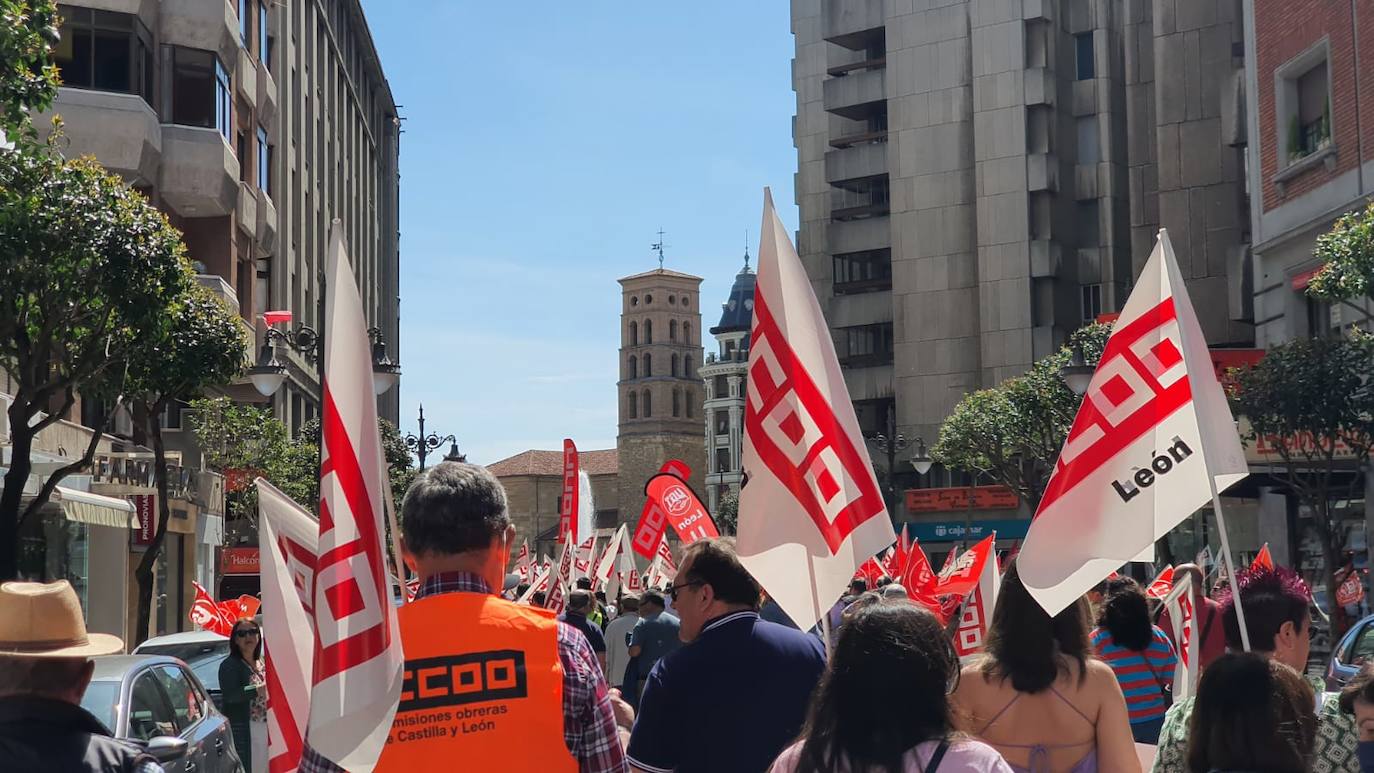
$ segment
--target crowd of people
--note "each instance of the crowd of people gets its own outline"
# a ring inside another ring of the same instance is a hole
[[[797,627],[768,599],[725,537],[684,545],[676,577],[667,588],[608,599],[587,585],[570,590],[563,615],[501,597],[516,535],[499,482],[483,467],[447,461],[420,473],[401,505],[401,553],[421,581],[415,601],[399,611],[406,657],[519,663],[515,674],[497,669],[502,689],[443,704],[402,700],[377,771],[458,769],[490,771],[859,773],[865,771],[940,773],[1221,773],[1374,773],[1374,671],[1367,667],[1338,695],[1303,677],[1309,653],[1310,593],[1301,579],[1284,567],[1244,570],[1213,599],[1196,592],[1201,677],[1192,696],[1172,699],[1177,653],[1171,625],[1155,625],[1150,600],[1135,580],[1115,578],[1052,617],[1029,595],[1013,559],[1006,567],[981,654],[961,663],[943,621],[890,583],[878,591],[856,584],[832,613],[833,639]],[[95,656],[123,646],[86,632],[70,588],[10,582],[0,586],[0,770],[157,770],[145,753],[119,742],[78,706]],[[221,678],[236,745],[252,748],[259,695],[260,631],[248,622],[237,627]],[[484,717],[453,734],[402,732],[433,720],[439,705],[445,716]],[[307,747],[299,769],[304,773],[342,770]],[[70,629],[61,637],[29,610],[45,599],[47,616]],[[1237,604],[1244,607],[1251,651],[1242,646]]]

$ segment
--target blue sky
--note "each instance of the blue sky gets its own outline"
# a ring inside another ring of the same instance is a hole
[[[713,326],[741,260],[747,228],[751,255],[756,251],[764,185],[771,187],[784,224],[795,229],[791,121],[796,105],[789,78],[793,45],[786,0],[700,0],[690,3],[595,2],[582,4],[364,0],[365,10],[405,124],[401,152],[402,429],[414,432],[416,404],[424,402],[428,429],[455,434],[470,460],[486,464],[529,448],[555,449],[569,436],[584,450],[615,446],[619,278],[658,265],[649,248],[660,226],[666,231],[667,267],[703,276],[703,326]]]

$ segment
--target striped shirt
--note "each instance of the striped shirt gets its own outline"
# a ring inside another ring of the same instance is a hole
[[[1097,657],[1112,668],[1124,695],[1132,724],[1163,718],[1167,708],[1163,687],[1171,684],[1177,660],[1173,646],[1160,628],[1152,625],[1153,639],[1144,651],[1132,650],[1116,643],[1105,628],[1094,629],[1091,639]]]

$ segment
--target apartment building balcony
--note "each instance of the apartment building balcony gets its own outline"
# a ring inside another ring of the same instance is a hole
[[[257,205],[257,235],[261,249],[270,254],[275,250],[277,237],[277,211],[271,197],[264,193],[260,193]]]
[[[197,0],[163,0],[160,9],[159,39],[162,44],[186,47],[216,52],[221,62],[230,67],[235,61],[240,48],[237,13],[232,4],[226,0],[215,1]]]
[[[134,185],[152,185],[157,181],[162,152],[162,136],[157,114],[140,95],[73,88],[60,88],[50,111],[34,121],[39,128],[50,127],[51,113],[61,114],[64,120],[63,130],[74,153],[93,155],[105,167]]]
[[[216,129],[167,124],[162,126],[162,161],[159,186],[164,202],[183,217],[225,216],[234,211],[240,189],[238,161],[229,145]]]
[[[833,254],[851,253],[891,248],[890,217],[884,215],[874,217],[830,223],[827,228],[827,251]]]
[[[1059,275],[1062,264],[1062,251],[1059,243],[1046,239],[1037,239],[1030,242],[1030,277],[1035,278],[1054,278]]]
[[[236,204],[236,218],[239,229],[255,240],[258,236],[258,192],[251,186],[241,181]]]
[[[887,174],[881,176],[852,181],[831,189],[831,219],[835,221],[853,220],[889,214],[890,208],[890,194]]]
[[[1032,192],[1044,191],[1057,192],[1059,185],[1059,171],[1057,157],[1051,153],[1038,152],[1027,154],[1027,166],[1028,190]]]
[[[258,102],[258,90],[257,61],[251,52],[240,46],[237,51],[236,64],[233,78],[236,91],[247,103],[250,109],[256,109]]]
[[[195,274],[195,282],[208,290],[226,304],[233,313],[237,315],[241,314],[239,301],[236,293],[228,281],[216,274]]]
[[[825,6],[825,17],[823,21],[822,35],[825,40],[843,47],[858,50],[867,47],[873,37],[882,34],[884,26],[884,10],[885,0],[830,0]]]
[[[277,84],[268,67],[260,63],[256,68],[257,76],[257,92],[259,97],[258,114],[260,122],[274,134],[278,109],[278,103]]]
[[[825,166],[826,180],[833,185],[842,182],[887,175],[889,171],[887,152],[888,144],[884,142],[855,145],[845,148],[830,150],[825,153]]]
[[[853,72],[842,76],[829,78],[823,81],[823,107],[828,112],[855,120],[865,120],[875,112],[875,105],[884,105],[886,99],[885,82],[885,68],[879,68]]]

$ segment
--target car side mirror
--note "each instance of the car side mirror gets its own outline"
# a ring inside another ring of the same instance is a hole
[[[182,738],[164,735],[151,738],[146,747],[146,752],[158,762],[163,763],[174,761],[180,759],[188,752],[188,741]]]

